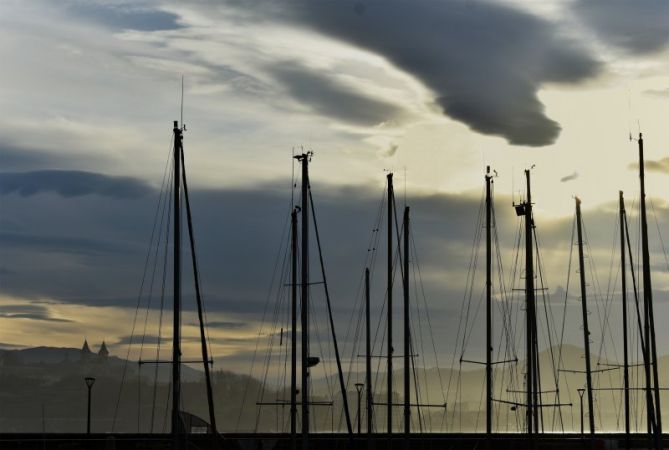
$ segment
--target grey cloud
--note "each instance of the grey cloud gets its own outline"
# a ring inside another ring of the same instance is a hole
[[[52,167],[57,167],[59,162],[62,162],[64,159],[63,155],[57,155],[34,149],[30,149],[8,143],[0,143],[0,166],[5,170],[28,170],[37,168]]]
[[[554,24],[538,17],[506,6],[482,2],[460,1],[387,1],[371,0],[364,2],[324,2],[296,0],[289,2],[229,2],[245,10],[247,17],[255,13],[260,20],[279,20],[311,28],[318,32],[330,35],[381,55],[400,68],[412,74],[433,90],[445,114],[465,123],[478,132],[501,136],[514,145],[543,146],[554,142],[560,131],[560,125],[544,115],[544,108],[537,97],[537,91],[544,82],[574,83],[596,74],[601,65],[573,41],[560,37]]]
[[[384,156],[389,157],[391,157],[395,155],[399,147],[398,145],[393,143],[389,145],[384,155]]]
[[[243,322],[223,321],[211,321],[207,322],[207,326],[212,328],[231,329],[236,329],[243,328],[249,324]],[[198,324],[193,324],[196,325]]]
[[[23,172],[48,169],[86,170],[91,167],[102,167],[116,164],[113,158],[104,154],[94,152],[72,153],[68,146],[52,150],[19,144],[10,139],[0,139],[0,167],[7,172]],[[60,139],[56,136],[52,136],[51,140],[56,142]]]
[[[128,29],[143,31],[154,31],[178,29],[183,27],[178,23],[179,16],[172,13],[154,8],[140,2],[120,2],[116,3],[88,2],[75,1],[68,4],[67,9],[70,13],[85,20],[89,20],[110,28],[123,30]]]
[[[309,106],[319,113],[342,121],[365,126],[373,126],[381,123],[401,120],[404,113],[401,107],[390,103],[367,96],[348,87],[335,80],[332,74],[319,73],[294,61],[271,64],[267,69],[269,73],[285,87],[293,98]]]
[[[644,91],[644,94],[657,97],[669,97],[669,88],[664,88],[666,89],[653,89]]]
[[[62,318],[54,317],[49,313],[48,309],[41,305],[37,304],[31,304],[28,303],[24,304],[15,304],[3,305],[2,310],[4,311],[0,314],[0,318],[5,319],[26,319],[38,321],[69,323],[75,322],[73,320]]]
[[[26,239],[11,245],[1,244],[3,259],[12,260],[12,273],[2,275],[2,293],[29,299],[49,298],[59,302],[97,306],[136,307],[157,195],[132,200],[108,199],[102,202],[92,196],[75,197],[5,196],[2,207],[10,209]],[[277,288],[285,288],[287,221],[290,205],[290,194],[282,181],[251,189],[195,190],[191,192],[197,242],[200,276],[207,311],[234,314],[234,320],[213,321],[212,325],[229,328],[260,321],[264,308],[275,308]],[[433,319],[443,325],[437,330],[439,342],[449,343],[463,293],[481,199],[478,194],[409,195],[415,240],[426,296]],[[382,187],[359,186],[339,187],[323,185],[314,180],[312,186],[337,328],[344,345],[355,345],[346,328],[355,318],[357,290],[363,271],[378,211],[379,203],[384,194]],[[550,273],[549,288],[563,284],[567,261],[558,261],[569,246],[572,217],[550,220],[538,216],[537,228],[542,254],[546,259],[545,275]],[[591,248],[609,254],[615,206],[583,210]],[[497,196],[496,218],[503,262],[509,263],[513,260],[518,222],[508,197]],[[71,238],[73,234],[91,240],[90,245],[107,244],[93,251],[85,251],[87,240],[80,242],[77,254],[62,253],[51,256],[43,250],[40,241],[31,244],[30,236],[40,236],[48,232],[49,236]],[[186,247],[184,257],[184,307],[190,311],[195,307],[189,255]],[[375,318],[382,307],[385,277],[381,267],[372,276]],[[320,330],[327,330],[322,290],[314,288],[314,317]],[[147,277],[140,309],[146,308],[148,301],[147,291],[152,290],[152,309],[159,305],[160,281],[151,284]],[[665,228],[669,217],[667,207],[658,203],[656,210],[661,229]],[[171,268],[168,261],[166,305],[171,303]],[[377,265],[386,258],[382,243],[377,250]],[[272,294],[268,295],[276,260],[278,267]],[[156,264],[160,269],[163,261],[161,256],[157,261],[149,260],[149,271]],[[664,260],[657,249],[652,256],[657,265]],[[319,280],[317,264],[314,260],[313,278]],[[34,312],[13,310],[9,314],[30,314]],[[131,331],[120,324],[121,334]],[[0,220],[0,231],[4,231],[5,223]],[[265,334],[279,331],[265,328]]]
[[[666,157],[659,160],[644,160],[645,170],[651,172],[655,172],[669,174],[669,157]],[[629,170],[639,171],[639,163],[632,163],[628,165]]]
[[[111,176],[92,172],[69,170],[42,170],[27,172],[8,172],[0,173],[0,194],[6,195],[15,193],[25,197],[46,192],[52,192],[64,197],[74,197],[88,195],[97,195],[105,197],[124,198],[134,198],[146,195],[153,190],[145,182],[128,177]]]
[[[122,346],[130,344],[138,344],[142,342],[148,345],[154,345],[159,343],[168,342],[171,340],[167,337],[161,337],[154,335],[137,336],[125,335],[127,336],[122,336],[115,342],[110,344],[110,346]]]
[[[127,245],[117,244],[113,244],[103,239],[92,239],[77,237],[57,235],[45,235],[37,233],[12,232],[0,230],[0,244],[4,249],[15,248],[31,248],[39,251],[43,253],[63,253],[92,255],[107,254],[111,252],[117,253],[127,250]],[[13,271],[11,272],[5,272],[6,276],[17,272]]]
[[[615,0],[579,0],[574,2],[572,7],[576,15],[589,24],[603,40],[632,54],[641,53],[650,53],[660,51],[669,44],[669,3],[664,0],[643,0],[639,1]]]
[[[11,314],[5,313],[0,314],[0,318],[7,319],[27,319],[41,321],[56,322],[69,323],[74,322],[73,320],[43,316],[39,314],[23,313]]]
[[[579,175],[578,174],[577,172],[572,172],[574,173],[565,176],[560,179],[561,182],[566,182],[571,181],[577,179]]]

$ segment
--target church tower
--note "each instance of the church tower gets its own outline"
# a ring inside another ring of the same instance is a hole
[[[105,359],[109,356],[109,352],[106,345],[105,341],[103,339],[103,341],[98,352],[98,356],[101,358]]]

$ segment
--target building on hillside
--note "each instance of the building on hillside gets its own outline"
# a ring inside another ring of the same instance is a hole
[[[109,356],[109,352],[106,345],[105,341],[103,340],[99,350],[98,352],[98,356],[105,359]]]
[[[88,344],[87,340],[85,338],[81,351],[81,359],[84,360],[89,360],[92,355],[92,353]]]

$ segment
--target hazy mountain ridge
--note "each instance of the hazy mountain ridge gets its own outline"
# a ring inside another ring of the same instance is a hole
[[[93,431],[162,431],[169,429],[169,365],[158,365],[158,384],[153,383],[156,366],[144,367],[140,372],[136,361],[129,362],[114,356],[104,358],[92,353],[84,358],[80,349],[39,347],[19,350],[0,350],[0,432],[23,431],[84,431],[85,425],[86,389],[83,378],[92,374],[97,379],[93,388]],[[416,368],[422,403],[440,404],[446,399],[447,408],[422,409],[426,431],[461,431],[483,430],[483,391],[486,374],[482,366],[462,363],[454,368]],[[268,383],[264,388],[259,380],[230,372],[215,372],[213,376],[214,397],[217,419],[221,431],[285,431],[288,423],[288,407],[279,405],[258,407],[255,402],[262,400],[268,402],[289,398],[286,387]],[[315,431],[344,430],[338,379],[333,375],[330,380],[331,392],[327,388],[327,379],[314,377],[312,385],[312,399],[333,401],[333,408],[315,408],[313,418]],[[557,427],[561,419],[567,432],[578,428],[579,407],[576,389],[585,386],[584,374],[560,372],[560,402],[573,404],[562,409],[562,419],[546,410],[547,430]],[[523,361],[495,367],[495,398],[523,402]],[[207,420],[208,415],[202,372],[184,366],[183,409]],[[620,429],[620,392],[597,391],[595,397],[597,410],[596,419],[598,429]],[[508,404],[495,403],[495,428],[501,431],[517,431],[522,425],[522,407],[513,410]],[[572,370],[583,370],[582,348],[565,345],[562,350],[563,367]],[[599,388],[616,388],[622,385],[621,370],[611,370],[593,375],[595,386]],[[349,407],[354,422],[357,412],[354,383],[364,381],[364,373],[354,372],[347,377]],[[541,352],[543,389],[554,389],[548,349]],[[385,399],[385,372],[375,376],[375,401],[382,403]],[[385,429],[385,406],[375,406],[375,422],[378,430]],[[395,400],[401,402],[402,372],[400,368],[394,372]],[[642,429],[643,396],[636,392],[635,401]],[[593,369],[614,363],[592,355]],[[660,375],[669,371],[669,357],[660,357]],[[634,379],[641,381],[641,369],[633,368]],[[394,411],[399,430],[401,416],[400,407]],[[556,394],[545,394],[545,401],[555,401]],[[514,372],[516,379],[516,386],[508,382]],[[664,412],[669,413],[668,402],[663,402]],[[411,415],[418,417],[415,408]]]

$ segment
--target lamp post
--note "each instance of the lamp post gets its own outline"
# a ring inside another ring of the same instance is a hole
[[[583,404],[583,397],[585,392],[585,388],[581,388],[577,389],[580,399],[580,431],[582,437],[584,434],[584,425]]]
[[[357,422],[358,434],[361,434],[361,401],[362,393],[364,385],[363,383],[355,383],[355,387],[357,392]]]
[[[91,393],[92,387],[95,382],[96,378],[88,376],[90,377],[85,377],[85,382],[88,389],[87,415],[87,434],[91,434]]]

